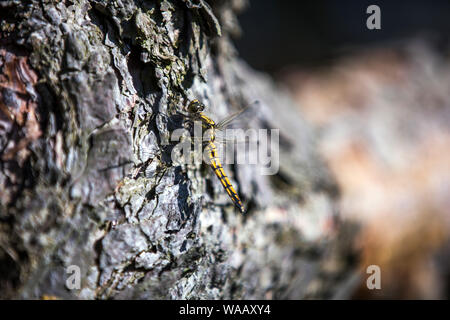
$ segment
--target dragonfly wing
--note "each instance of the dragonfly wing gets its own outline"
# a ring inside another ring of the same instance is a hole
[[[223,131],[216,131],[215,141],[220,144],[235,143],[240,143],[238,144],[244,143],[258,142],[258,137],[253,136],[241,135],[228,135],[227,132]]]
[[[235,119],[239,116],[243,114],[250,116],[250,114],[253,106],[259,102],[257,101],[256,101],[251,104],[233,114],[232,114],[224,119],[217,123],[216,124],[216,129],[219,130],[223,130]]]
[[[231,122],[245,111],[249,108],[247,107],[227,117],[216,124],[216,129],[221,130],[225,129],[227,125],[231,123]]]

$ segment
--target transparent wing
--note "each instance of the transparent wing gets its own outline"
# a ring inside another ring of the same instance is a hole
[[[235,119],[240,115],[246,111],[250,107],[247,107],[227,117],[216,124],[216,129],[219,130],[223,130]]]
[[[245,132],[240,134],[230,134],[224,130],[225,131],[216,131],[215,140],[218,144],[222,144],[237,143],[237,144],[248,143],[257,141],[257,137],[256,137],[245,135]],[[241,129],[237,129],[235,130],[239,130]]]
[[[226,135],[225,132],[217,132],[216,130],[215,134],[215,138],[214,142],[219,145],[220,144],[224,145],[227,144],[237,144],[248,143],[257,141],[257,137],[253,137],[243,136],[245,137],[238,135],[234,136]],[[205,137],[191,137],[191,138],[194,143],[199,143],[206,142],[210,141],[208,136],[203,136]]]
[[[220,121],[220,122],[216,123],[216,130],[223,130],[232,122],[239,117],[243,119],[250,117],[253,113],[255,111],[254,106],[260,102],[256,101],[244,108],[234,113]],[[239,116],[243,115],[243,117]]]
[[[215,133],[215,143],[224,145],[231,143],[239,143],[237,144],[252,142],[257,139],[246,137],[238,130],[244,130],[249,128],[249,124],[250,120],[254,117],[256,110],[252,107],[259,102],[257,100],[251,104],[227,117],[215,125],[214,129]],[[186,119],[191,121],[198,120],[196,115],[191,115],[191,114],[178,111],[176,115],[181,115]],[[207,134],[202,137],[193,138],[194,143],[200,143],[209,141],[209,135]],[[236,128],[228,128],[231,124]],[[235,135],[233,131],[238,131]]]

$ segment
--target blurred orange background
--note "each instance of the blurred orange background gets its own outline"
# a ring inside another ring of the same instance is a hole
[[[289,21],[279,24],[279,32],[292,41],[275,47],[281,52],[276,59],[265,64],[264,56],[276,55],[276,51],[258,56],[258,42],[248,40],[245,34],[252,22],[261,20],[261,6],[273,6],[281,11],[266,13],[282,19],[284,10],[291,10],[286,19],[295,17],[290,8],[267,1],[257,4],[253,0],[249,11],[243,19],[243,37],[237,42],[238,49],[242,48],[244,58],[255,67],[271,73],[277,81],[288,88],[305,117],[316,128],[319,149],[338,182],[340,190],[340,213],[343,220],[355,222],[361,227],[353,245],[360,253],[359,264],[363,275],[368,265],[378,265],[381,269],[381,290],[367,290],[364,275],[359,289],[354,292],[353,298],[426,299],[448,299],[450,293],[450,54],[448,38],[440,18],[439,0],[434,7],[424,7],[423,2],[413,1],[424,16],[435,13],[434,20],[429,17],[412,25],[386,22],[382,35],[373,36],[365,27],[365,11],[347,16],[349,27],[360,24],[352,37],[344,25],[334,30],[322,31],[332,27],[329,16],[339,15],[331,21],[343,20],[335,6],[325,7],[329,1],[319,1],[319,7],[313,7],[314,18],[303,22]],[[380,5],[384,16],[395,16],[393,11],[403,9]],[[264,44],[271,41],[270,35],[278,25],[268,21],[270,30]],[[255,57],[248,53],[249,44],[243,45],[245,41],[253,42]],[[326,36],[310,41],[321,30]],[[305,25],[313,30],[298,29]],[[306,53],[298,53],[303,46]],[[321,58],[313,59],[314,52]]]

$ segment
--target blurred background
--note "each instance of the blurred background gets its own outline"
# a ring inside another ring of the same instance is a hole
[[[340,207],[342,219],[357,223],[361,226],[354,245],[359,254],[361,271],[363,275],[360,287],[353,294],[353,298],[446,299],[450,297],[450,57],[450,1],[364,1],[344,1],[322,0],[307,3],[287,0],[251,0],[240,16],[241,35],[235,39],[235,44],[242,58],[255,69],[268,73],[279,83],[280,87],[289,90],[304,115],[317,131],[319,149],[341,188]],[[370,265],[378,265],[381,269],[381,290],[367,290],[365,270]],[[381,10],[381,30],[369,30],[366,26],[367,6],[377,4]]]

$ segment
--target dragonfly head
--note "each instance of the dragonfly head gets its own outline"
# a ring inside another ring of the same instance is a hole
[[[196,99],[190,102],[188,106],[188,111],[192,113],[197,113],[202,112],[205,108],[205,106],[200,102]]]

